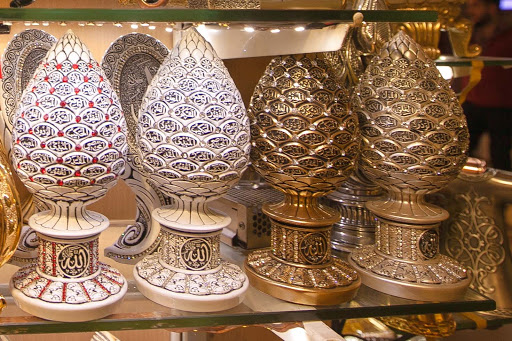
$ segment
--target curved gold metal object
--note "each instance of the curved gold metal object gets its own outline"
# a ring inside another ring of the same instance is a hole
[[[415,315],[403,316],[391,316],[378,318],[388,326],[411,334],[420,335],[430,338],[437,338],[450,336],[456,331],[456,324],[451,313],[440,313],[438,314]]]
[[[167,4],[169,0],[157,0],[152,2],[147,0],[137,0],[140,7],[147,8],[152,8],[161,7],[167,5]]]
[[[14,253],[18,244],[22,224],[21,213],[21,207],[20,202],[12,174],[9,168],[9,164],[5,155],[3,146],[0,142],[0,267],[8,261]],[[5,300],[0,294],[0,311],[5,305]]]

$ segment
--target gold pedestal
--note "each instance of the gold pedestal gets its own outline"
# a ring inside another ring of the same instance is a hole
[[[360,280],[356,272],[346,263],[331,256],[330,239],[332,224],[339,220],[339,214],[331,208],[321,206],[316,203],[316,198],[293,197],[288,195],[283,203],[263,206],[263,212],[270,217],[272,225],[271,248],[257,251],[250,254],[245,263],[246,272],[252,285],[258,289],[280,299],[300,304],[315,305],[333,305],[350,300],[355,296],[360,285]],[[293,199],[306,199],[302,202],[293,203]]]

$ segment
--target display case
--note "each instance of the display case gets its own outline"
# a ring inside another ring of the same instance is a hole
[[[251,287],[244,301],[240,306],[224,311],[213,313],[189,313],[161,306],[147,299],[138,292],[133,281],[129,281],[128,292],[122,304],[113,315],[99,320],[72,323],[52,322],[28,315],[15,306],[5,281],[0,286],[0,293],[6,297],[7,304],[0,316],[0,334],[26,334],[79,332],[105,330],[119,330],[166,329],[178,331],[203,330],[213,330],[225,326],[271,325],[281,323],[292,325],[305,321],[339,320],[364,317],[375,317],[401,315],[471,312],[496,309],[495,301],[471,290],[462,298],[452,301],[426,302],[419,300],[409,300],[383,294],[363,285],[354,299],[341,305],[317,307],[288,303],[272,297]],[[68,9],[29,8],[25,9],[0,9],[0,22],[24,22],[27,27],[36,26],[32,23],[50,23],[60,30],[66,29],[61,23],[68,23],[70,27],[77,24],[79,29],[88,30],[89,34],[100,34],[113,29],[113,22],[128,23],[150,22],[163,24],[183,22],[195,24],[208,23],[219,23],[226,27],[232,24],[248,24],[269,27],[279,25],[307,25],[311,27],[325,27],[340,23],[351,23],[357,11],[347,10],[204,10],[178,9]],[[379,22],[436,21],[437,15],[434,11],[360,11],[366,22]],[[222,245],[221,252],[227,260],[242,266],[247,250]],[[473,61],[461,58],[441,58],[436,65],[463,68],[471,68]],[[459,328],[475,328],[475,321],[465,315],[455,315]],[[495,65],[512,66],[512,59],[496,59],[482,58],[484,65]],[[493,327],[510,321],[503,319],[490,319],[488,325]],[[116,220],[125,222],[134,218],[120,213]],[[131,265],[120,269],[130,280]],[[135,208],[131,203],[126,205],[117,203],[118,206],[126,206],[128,210]],[[113,233],[120,233],[122,228],[114,228]],[[123,199],[133,201],[131,195]],[[339,46],[343,37],[339,36]],[[166,37],[170,41],[170,32]],[[342,253],[337,257],[345,257]]]

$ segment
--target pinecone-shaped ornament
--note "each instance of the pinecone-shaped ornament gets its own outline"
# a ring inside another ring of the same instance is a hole
[[[368,178],[387,190],[387,198],[367,203],[367,207],[379,220],[375,246],[367,246],[351,253],[351,261],[361,273],[364,283],[380,291],[399,296],[427,300],[451,299],[464,293],[469,283],[467,272],[454,260],[439,254],[439,223],[448,218],[448,213],[442,208],[425,202],[424,195],[440,190],[455,178],[465,164],[469,137],[465,117],[458,101],[448,82],[442,78],[433,61],[429,59],[420,46],[404,33],[399,31],[370,63],[352,97],[352,110],[358,114],[363,140],[361,150],[361,169]]]

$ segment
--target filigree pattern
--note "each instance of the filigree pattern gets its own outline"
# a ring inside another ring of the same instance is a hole
[[[337,82],[329,63],[319,55],[311,56],[286,56],[273,58],[255,89],[248,112],[251,118],[252,153],[253,167],[270,183],[280,189],[298,193],[304,191],[313,192],[317,196],[333,191],[342,181],[346,180],[354,168],[354,161],[359,151],[359,132],[357,118],[353,115],[348,114],[348,90]]]
[[[143,165],[150,181],[163,192],[172,197],[188,200],[195,198],[213,198],[225,193],[238,179],[247,166],[250,145],[249,140],[248,120],[240,94],[223,63],[209,43],[204,40],[195,29],[191,29],[167,57],[149,87],[141,107],[137,137],[143,159]]]
[[[249,254],[247,259],[247,263],[251,268],[256,273],[279,283],[284,283],[302,287],[325,289],[347,286],[352,284],[359,279],[357,272],[347,264],[336,258],[332,258],[332,262],[324,266],[316,268],[307,267],[288,263],[284,263],[274,257],[271,251],[267,249],[255,251]]]
[[[495,273],[500,265],[505,261],[504,237],[502,231],[496,224],[493,218],[487,214],[483,206],[493,205],[489,198],[477,194],[473,187],[469,192],[455,195],[455,200],[461,204],[462,209],[452,218],[447,226],[448,230],[446,233],[445,248],[447,253],[467,266],[473,273],[472,279],[470,287],[484,294],[491,294],[495,292],[495,288],[485,280],[490,274]]]
[[[443,187],[457,175],[465,164],[469,138],[466,121],[459,103],[449,85],[441,76],[435,65],[415,42],[404,33],[400,32],[383,48],[378,56],[373,59],[361,80],[352,99],[353,109],[358,115],[363,138],[361,161],[361,168],[368,177],[383,187],[398,190],[406,188],[416,191],[435,191]]]
[[[107,248],[105,252],[107,256],[123,262],[134,262],[149,252],[153,252],[158,244],[159,226],[153,226],[151,218],[151,211],[157,206],[170,204],[170,200],[161,193],[158,188],[148,183],[142,174],[142,164],[135,139],[139,112],[143,97],[150,83],[169,51],[165,45],[149,35],[138,33],[132,33],[123,36],[114,41],[105,53],[101,64],[106,76],[110,81],[118,96],[126,119],[128,131],[128,142],[127,167],[121,177],[130,187],[136,195],[136,223],[127,227],[115,244]]]
[[[40,276],[37,270],[37,265],[30,265],[19,270],[12,279],[13,286],[28,297],[37,299],[44,302],[53,303],[82,304],[102,301],[112,296],[120,293],[122,289],[126,284],[123,276],[118,271],[106,264],[99,263],[101,270],[97,275],[82,282],[67,282],[57,278]]]
[[[127,149],[125,132],[126,128],[125,120],[116,96],[97,62],[93,60],[88,50],[74,34],[68,33],[50,50],[24,92],[15,116],[13,135],[13,147],[12,158],[20,178],[31,192],[42,198],[69,202],[93,200],[101,196],[116,183],[118,175],[124,171],[125,162],[123,158]]]
[[[202,273],[192,274],[175,271],[162,265],[159,261],[159,256],[155,254],[146,257],[136,265],[136,270],[139,276],[154,286],[176,293],[192,294],[198,296],[225,294],[238,289],[242,288],[243,282],[247,280],[244,274],[240,268],[233,264],[221,261],[220,270],[212,273]]]

